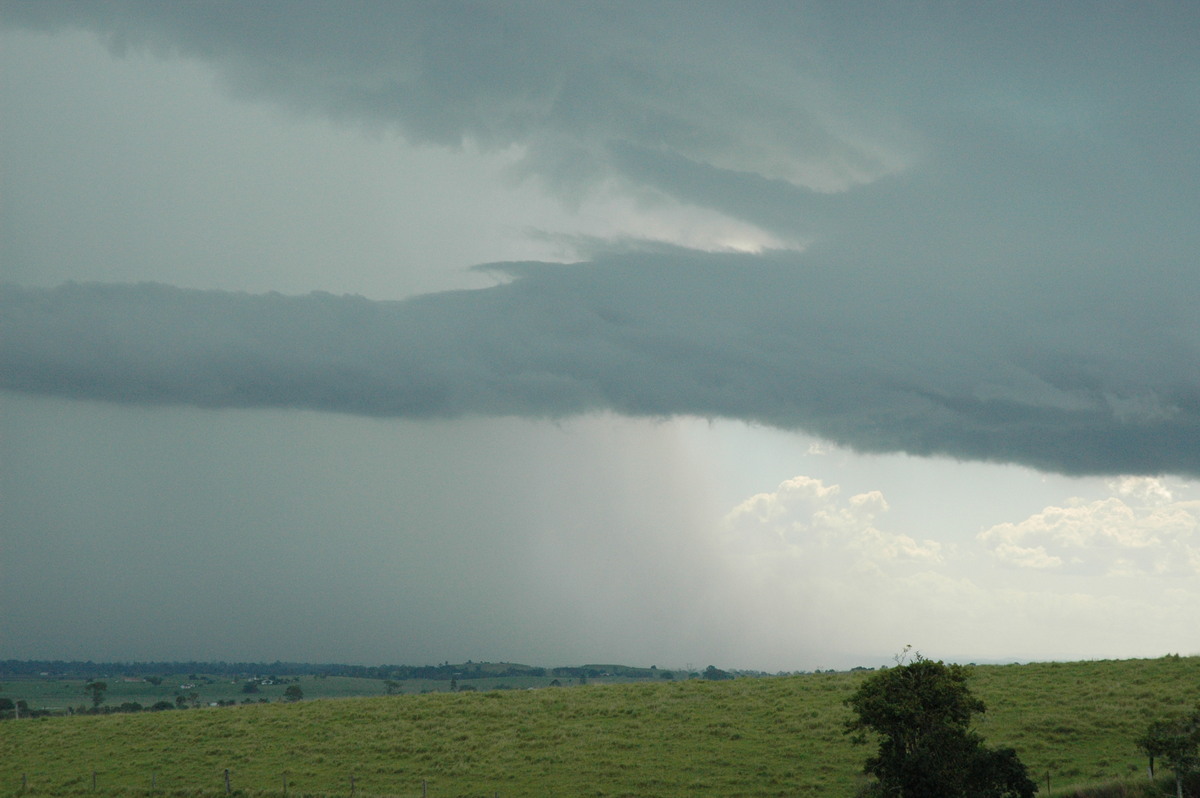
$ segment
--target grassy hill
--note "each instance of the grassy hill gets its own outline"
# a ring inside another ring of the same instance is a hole
[[[149,713],[44,718],[0,722],[0,794],[25,794],[56,795],[92,792],[94,771],[97,794],[161,794],[224,795],[227,768],[234,792],[282,794],[285,778],[289,794],[349,795],[353,776],[356,795],[501,796],[853,796],[867,749],[851,747],[840,729],[849,715],[842,703],[866,674],[840,673],[753,679],[593,685],[578,687],[317,700]],[[1056,795],[1069,785],[1143,778],[1146,764],[1132,742],[1150,720],[1200,702],[1200,657],[975,667],[972,688],[990,707],[978,727],[991,745],[1013,746],[1044,788],[1047,770]]]

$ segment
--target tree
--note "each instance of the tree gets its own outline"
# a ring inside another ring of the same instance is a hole
[[[0,717],[4,717],[3,713],[9,712],[13,712],[15,718],[20,718],[20,710],[17,703],[6,697],[4,697],[0,699]],[[0,687],[0,691],[2,691],[3,687]]]
[[[293,684],[288,686],[284,692],[284,697],[287,702],[295,702],[301,700],[303,697],[303,692],[301,687],[297,684]]]
[[[878,753],[867,760],[863,772],[876,777],[869,794],[898,798],[1032,798],[1038,789],[1013,749],[986,749],[980,736],[970,729],[972,716],[986,711],[984,703],[972,695],[966,683],[970,672],[963,666],[932,661],[918,655],[914,661],[879,671],[862,683],[854,695],[845,702],[856,716],[845,728],[856,744],[866,744],[868,731],[879,737]]]
[[[1147,730],[1136,742],[1138,746],[1150,758],[1150,770],[1153,777],[1155,759],[1160,757],[1174,773],[1175,777],[1177,798],[1183,798],[1183,781],[1189,774],[1200,771],[1200,703],[1190,714],[1164,720],[1157,720],[1151,723]]]
[[[97,709],[104,700],[104,693],[107,689],[107,684],[103,681],[92,681],[85,684],[84,690],[89,696],[92,702],[93,709]]]

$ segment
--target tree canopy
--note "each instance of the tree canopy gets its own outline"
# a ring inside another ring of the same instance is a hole
[[[84,688],[91,700],[94,708],[98,708],[100,704],[104,701],[104,694],[108,686],[106,682],[94,680],[87,683]]]
[[[1155,758],[1161,758],[1175,773],[1176,793],[1179,798],[1183,796],[1183,780],[1190,774],[1200,771],[1200,703],[1191,713],[1173,718],[1153,721],[1136,743],[1150,758],[1152,774]]]
[[[882,670],[867,679],[846,703],[856,716],[846,726],[855,743],[867,744],[869,732],[879,738],[878,752],[867,760],[863,771],[875,778],[868,794],[901,798],[1032,798],[1037,788],[1013,749],[990,750],[970,727],[972,716],[987,711],[983,702],[972,695],[967,685],[969,671],[963,666],[925,659],[918,654],[913,662]]]

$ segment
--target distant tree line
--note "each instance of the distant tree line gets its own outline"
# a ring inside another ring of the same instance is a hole
[[[27,718],[38,717],[53,714],[48,710],[31,709],[28,704],[24,699],[14,699],[6,697],[0,697],[0,720],[16,718]]]
[[[147,706],[135,701],[127,701],[117,705],[104,705],[108,688],[107,682],[94,679],[83,685],[83,692],[91,705],[83,704],[65,709],[67,715],[129,713],[194,708],[201,706],[200,694],[195,690],[177,693],[173,702],[164,699]],[[46,709],[31,709],[26,700],[0,697],[0,720],[41,717],[60,713]],[[292,684],[284,691],[283,700],[290,702],[301,700],[304,693],[298,684]],[[236,704],[232,698],[210,702],[217,706],[232,706]],[[269,703],[267,698],[252,699],[246,698],[241,703]],[[163,681],[150,676],[147,681],[153,680],[156,685]]]
[[[174,701],[160,700],[151,705],[145,705],[135,701],[128,701],[118,704],[88,706],[84,704],[64,710],[34,709],[23,699],[12,699],[0,697],[0,720],[22,719],[65,714],[70,715],[100,715],[134,713],[192,708],[198,705],[192,697],[187,695],[178,695]],[[219,706],[232,706],[238,703],[232,700],[220,700],[213,703]],[[245,699],[240,703],[269,703],[266,698],[255,700]],[[284,700],[298,700],[286,696]]]
[[[616,665],[591,665],[549,668],[507,663],[443,663],[436,665],[384,665],[374,666],[281,662],[208,662],[186,661],[111,662],[42,660],[0,660],[0,679],[11,679],[45,677],[92,680],[117,674],[150,679],[165,674],[204,674],[226,677],[334,676],[399,681],[410,679],[440,680],[509,677],[599,678],[606,677],[659,678],[672,671]]]

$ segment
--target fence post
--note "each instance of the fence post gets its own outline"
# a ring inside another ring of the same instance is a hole
[[[286,798],[288,793],[288,788],[287,775],[285,771],[282,775],[283,795]]]
[[[227,795],[232,793],[231,792],[230,771],[227,767],[224,771],[225,791]]]
[[[95,770],[92,770],[91,777],[91,785],[92,793],[96,791],[97,774]]]
[[[422,784],[422,798],[427,798],[427,780],[423,779]]]
[[[349,778],[350,782],[350,794],[351,798],[353,798],[355,791],[355,778],[352,773]]]

